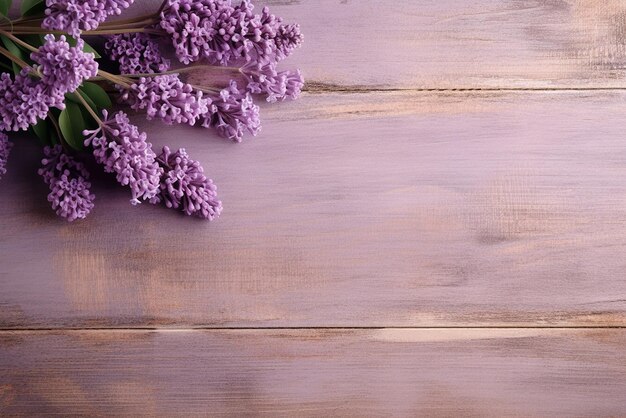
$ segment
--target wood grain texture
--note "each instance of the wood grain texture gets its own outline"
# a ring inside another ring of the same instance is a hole
[[[338,0],[288,1],[278,0],[267,2],[277,14],[301,24],[306,37],[304,48],[293,56],[285,66],[301,66],[312,90],[423,88],[493,88],[626,87],[626,2],[619,0],[485,0],[467,1],[445,0],[408,0],[392,1],[370,0]]]
[[[222,218],[210,225],[155,206],[129,207],[129,193],[104,176],[95,177],[96,209],[86,221],[72,224],[57,220],[45,203],[45,186],[36,178],[37,157],[34,144],[19,140],[0,191],[0,247],[0,326],[4,328],[179,326],[183,327],[332,326],[563,325],[626,326],[626,257],[626,158],[623,123],[626,105],[623,92],[463,92],[433,93],[390,92],[384,93],[307,95],[302,101],[263,108],[266,125],[262,136],[239,145],[225,142],[203,130],[146,123],[136,117],[157,145],[186,146],[214,178],[226,207]]]
[[[596,417],[622,416],[626,408],[626,353],[626,330],[557,330],[519,329],[497,330],[385,330],[254,331],[104,332],[0,333],[0,414],[7,416],[30,416],[42,414],[105,416],[287,416],[309,417],[332,416],[527,417],[531,416]]]
[[[286,61],[284,67],[301,67],[308,81],[307,89],[316,91],[388,89],[529,88],[587,88],[626,87],[626,3],[620,0],[481,0],[467,1],[445,0],[308,0],[266,0],[254,3],[259,6],[269,5],[273,12],[288,21],[300,23],[305,36],[305,46]],[[162,0],[137,0],[129,14],[139,14],[157,9]]]
[[[186,127],[169,128],[133,117],[155,145],[185,146],[215,180],[226,208],[223,217],[210,225],[154,206],[130,207],[128,192],[91,166],[97,206],[87,221],[67,224],[55,217],[46,203],[47,190],[36,174],[39,159],[36,142],[18,137],[0,193],[0,415],[183,416],[623,416],[626,410],[626,329],[626,301],[626,157],[624,119],[626,112],[626,3],[618,0],[397,0],[267,0],[274,13],[302,24],[306,45],[283,65],[301,68],[309,83],[302,101],[263,107],[264,131],[260,137],[236,146],[217,138],[212,132]],[[161,0],[137,0],[132,14],[153,9]],[[211,74],[191,74],[197,82]]]

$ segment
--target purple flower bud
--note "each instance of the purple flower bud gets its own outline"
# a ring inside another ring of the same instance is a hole
[[[84,43],[83,39],[78,39],[76,45],[72,47],[66,40],[65,36],[60,36],[59,40],[55,39],[54,35],[49,34],[45,36],[45,43],[35,52],[31,53],[31,59],[37,64],[35,68],[41,76],[42,82],[54,89],[65,93],[70,92],[74,92],[85,80],[96,76],[98,72],[98,64],[93,53],[86,53],[83,51]]]
[[[262,64],[256,63],[249,63],[242,68],[241,71],[248,81],[247,90],[254,94],[263,94],[267,95],[267,102],[283,101],[287,98],[296,99],[299,97],[304,81],[302,76],[299,70],[293,71],[277,71],[275,62],[267,62]]]
[[[216,97],[212,98],[212,103],[209,107],[209,111],[202,117],[202,126],[215,128],[221,136],[240,142],[241,141],[245,130],[255,136],[261,129],[258,106],[254,105],[252,98],[249,93],[240,91],[235,81],[231,81],[230,86],[222,90]]]
[[[91,145],[96,161],[104,166],[105,172],[116,173],[116,179],[122,185],[130,187],[132,196],[131,203],[135,205],[144,200],[150,200],[155,198],[159,192],[160,180],[163,170],[155,160],[156,156],[152,149],[151,144],[146,141],[147,136],[144,132],[140,132],[136,126],[131,124],[127,115],[121,111],[117,112],[110,120],[108,116],[108,112],[103,110],[104,121],[102,126],[92,131],[83,131],[86,138],[84,142],[85,146]]]
[[[170,61],[162,57],[157,43],[146,34],[140,33],[126,33],[108,36],[104,46],[106,53],[111,60],[116,61],[122,74],[139,74],[158,73],[168,71],[170,67]]]
[[[164,171],[161,181],[160,191],[160,197],[168,208],[180,209],[187,215],[194,215],[204,219],[211,220],[219,216],[222,210],[222,204],[217,198],[216,187],[211,180],[204,175],[203,170],[198,161],[190,159],[185,150],[181,148],[176,153],[171,153],[169,147],[163,147],[162,153],[157,157],[157,161]]]
[[[8,137],[4,132],[0,132],[0,179],[6,172],[6,166],[10,153],[13,144],[9,141]]]
[[[42,27],[50,30],[65,31],[74,37],[78,37],[82,31],[94,30],[111,15],[118,15],[132,4],[134,0],[46,0],[46,8],[45,12],[46,16],[42,23]]]
[[[172,74],[141,78],[127,89],[117,86],[122,91],[121,100],[127,104],[134,110],[145,110],[149,121],[154,118],[162,119],[166,124],[183,123],[194,125],[201,115],[206,114],[210,100],[203,97],[202,91],[194,91],[191,85],[184,83],[179,79],[178,74]]]
[[[48,200],[58,215],[71,222],[77,219],[82,219],[86,217],[94,206],[95,196],[89,192],[91,185],[88,180],[89,174],[81,163],[64,153],[60,145],[44,148],[44,159],[42,159],[42,167],[38,172],[50,189]]]

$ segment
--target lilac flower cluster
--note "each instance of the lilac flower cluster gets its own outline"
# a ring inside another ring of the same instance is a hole
[[[247,61],[268,59],[275,60],[283,59],[301,44],[303,38],[298,25],[284,25],[281,19],[269,13],[269,9],[264,8],[261,15],[256,15],[252,12],[253,6],[249,0],[243,0],[238,6],[233,6],[231,0],[168,0],[161,12],[160,27],[170,35],[178,58],[182,63],[187,64],[203,58],[210,62],[224,65],[242,58]]]
[[[108,112],[103,110],[103,123],[98,129],[91,131],[84,131],[86,138],[84,142],[85,146],[91,145],[96,161],[104,166],[105,172],[115,173],[117,181],[122,185],[130,186],[132,197],[131,202],[134,206],[144,200],[151,200],[158,199],[157,195],[160,189],[160,180],[163,170],[155,160],[156,156],[147,140],[146,134],[130,123],[128,116],[122,111],[117,112],[110,120],[108,116]]]
[[[82,123],[97,122],[98,129],[83,131],[85,146],[90,147],[96,161],[121,184],[131,189],[131,204],[161,202],[188,215],[213,220],[221,214],[222,208],[212,180],[207,178],[199,162],[191,159],[184,148],[173,152],[166,146],[157,157],[146,137],[122,110],[111,115],[103,109],[101,118],[94,112],[109,104],[105,91],[92,84],[68,99],[80,99],[79,112],[50,112],[51,108],[65,109],[66,94],[75,92],[87,80],[100,75],[99,80],[108,80],[120,93],[120,100],[135,110],[145,112],[148,119],[160,119],[167,124],[187,124],[213,128],[222,136],[240,142],[245,132],[255,135],[260,131],[259,107],[254,104],[253,95],[264,95],[269,103],[298,98],[304,83],[300,71],[281,71],[277,64],[300,46],[303,38],[298,25],[286,24],[266,8],[256,15],[251,0],[165,0],[158,13],[106,26],[104,33],[123,32],[105,37],[104,53],[120,67],[120,75],[99,71],[94,54],[85,52],[86,45],[80,37],[82,31],[93,31],[110,16],[119,14],[135,0],[45,0],[45,16],[34,16],[12,22],[23,30],[6,36],[27,49],[31,40],[20,35],[32,33],[32,22],[43,17],[42,28],[67,33],[77,39],[73,47],[65,36],[46,35],[42,46],[28,57],[16,57],[6,49],[2,54],[23,68],[16,76],[0,73],[0,177],[6,172],[6,162],[12,145],[4,132],[23,130],[49,117],[56,127],[62,144],[45,148],[40,174],[50,189],[48,199],[58,215],[70,221],[85,218],[94,206],[94,196],[90,191],[89,175],[84,166],[63,150],[66,145],[76,148],[73,118],[69,124],[67,117],[83,119]],[[178,74],[186,70],[169,71],[170,61],[160,54],[158,36],[172,41],[178,61],[188,64],[202,60],[212,65],[234,66],[223,71],[234,76],[227,86],[197,86],[182,80]],[[44,142],[51,139],[43,135],[39,124],[34,129]]]
[[[141,33],[126,33],[108,36],[104,46],[105,52],[110,59],[116,61],[122,74],[147,74],[164,72],[170,69],[170,61],[162,56],[157,42],[151,39],[149,35]]]
[[[43,83],[64,94],[68,92],[73,92],[82,84],[84,80],[96,76],[98,71],[98,64],[93,53],[86,53],[83,51],[84,43],[82,39],[78,39],[75,46],[70,46],[65,36],[61,35],[58,41],[54,36],[49,34],[45,36],[45,43],[35,52],[31,53],[31,59],[38,64],[34,67],[40,75]]]
[[[12,146],[13,144],[9,141],[8,137],[4,132],[0,132],[0,179],[6,172],[6,166]]]
[[[204,219],[211,220],[219,216],[222,210],[222,204],[217,198],[216,187],[211,180],[205,176],[199,162],[191,159],[183,148],[173,154],[168,147],[163,147],[162,153],[157,157],[157,161],[164,171],[161,181],[160,191],[160,197],[167,207],[182,210],[186,215],[197,216]]]
[[[229,87],[225,88],[216,96],[212,98],[212,102],[207,113],[202,116],[201,121],[202,126],[215,128],[220,135],[238,142],[242,140],[244,132],[247,131],[255,137],[261,128],[259,116],[259,107],[255,105],[249,93],[241,91],[237,86],[236,81],[231,81]]]
[[[45,18],[41,26],[46,29],[66,32],[74,37],[78,37],[82,31],[94,30],[111,15],[118,15],[132,4],[135,0],[46,0]]]
[[[43,83],[30,76],[28,68],[21,71],[13,80],[8,73],[4,73],[0,74],[0,131],[13,131],[26,130],[31,125],[37,123],[38,120],[46,117],[50,107],[64,108],[64,96],[62,92],[51,88]]]
[[[268,102],[284,101],[286,98],[297,99],[301,92],[304,82],[301,72],[299,70],[293,71],[278,71],[276,67],[276,63],[271,61],[263,63],[249,63],[243,66],[241,70],[247,81],[247,89],[253,94],[266,94]]]
[[[75,91],[84,80],[96,76],[98,67],[93,54],[82,52],[82,41],[78,41],[77,46],[71,47],[63,35],[57,41],[53,35],[47,35],[43,46],[31,54],[31,59],[36,63],[34,68],[24,68],[13,80],[7,72],[0,75],[0,131],[11,131],[26,130],[29,126],[46,117],[51,106],[63,110],[66,93]],[[37,72],[38,78],[31,72]]]
[[[69,221],[85,218],[93,208],[95,196],[90,193],[89,175],[83,165],[64,153],[60,144],[53,147],[45,147],[42,162],[42,167],[38,172],[50,189],[48,200],[57,214]]]
[[[191,85],[184,83],[179,79],[178,74],[170,74],[151,77],[142,77],[128,88],[117,86],[122,91],[121,100],[127,104],[134,110],[145,110],[149,120],[156,118],[163,120],[166,124],[183,123],[194,125],[201,116],[207,113],[210,100],[203,97],[202,91],[195,91]]]

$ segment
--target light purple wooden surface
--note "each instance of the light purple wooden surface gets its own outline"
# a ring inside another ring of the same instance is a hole
[[[241,144],[227,143],[208,131],[186,127],[171,128],[133,116],[155,145],[185,146],[217,183],[226,209],[218,222],[204,223],[155,206],[130,207],[128,192],[95,170],[96,209],[86,221],[65,225],[47,208],[46,190],[35,174],[38,158],[35,141],[18,139],[0,193],[0,412],[26,415],[38,412],[169,415],[184,411],[194,414],[320,415],[619,416],[624,410],[623,328],[626,324],[626,186],[624,44],[626,5],[619,1],[322,1],[270,1],[275,13],[302,24],[306,44],[284,65],[301,67],[309,83],[301,101],[262,107],[263,133]],[[197,328],[243,328],[242,333]],[[565,330],[552,327],[590,327],[586,330]],[[174,382],[196,382],[180,389]],[[356,332],[336,327],[364,328]]]

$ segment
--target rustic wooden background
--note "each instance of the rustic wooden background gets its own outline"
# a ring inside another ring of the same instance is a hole
[[[226,209],[218,222],[203,223],[155,206],[129,207],[127,192],[102,175],[93,179],[98,204],[88,220],[66,225],[48,209],[45,187],[35,175],[39,157],[33,141],[18,141],[0,190],[0,415],[29,415],[43,413],[100,415],[401,416],[625,416],[626,406],[626,2],[619,0],[307,0],[265,1],[285,19],[302,23],[306,45],[287,62],[302,69],[309,86],[300,101],[262,107],[265,128],[260,136],[240,144],[229,143],[204,130],[182,127],[170,128],[135,117],[156,145],[184,146],[204,165],[217,184]]]

